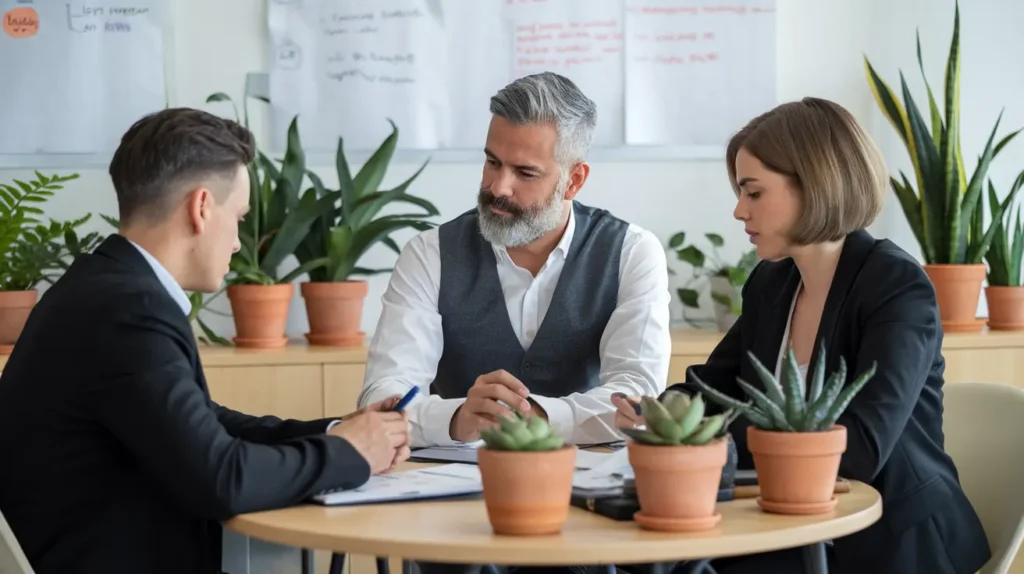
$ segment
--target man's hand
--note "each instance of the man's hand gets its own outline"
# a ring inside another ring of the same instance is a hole
[[[378,402],[370,404],[347,415],[342,418],[347,419],[368,412],[383,412],[392,410],[401,400],[401,395],[393,395],[393,396]]]
[[[450,435],[454,441],[471,442],[479,439],[481,430],[495,425],[500,418],[513,416],[512,408],[524,413],[531,410],[531,405],[528,400],[529,391],[523,383],[506,371],[499,370],[478,377],[468,393],[465,401],[453,415],[450,425]]]
[[[354,414],[344,418],[340,423],[331,428],[328,434],[346,439],[368,463],[373,475],[390,470],[410,456],[410,429],[407,417],[404,413],[370,410],[393,400],[388,399],[361,410]]]
[[[645,425],[645,421],[638,411],[641,402],[641,398],[636,396],[627,396],[621,393],[614,393],[612,396],[612,402],[616,408],[615,419],[615,423],[616,428],[635,428]]]

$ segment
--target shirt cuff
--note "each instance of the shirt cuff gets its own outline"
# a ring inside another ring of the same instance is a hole
[[[414,428],[414,435],[413,448],[437,446],[451,446],[469,444],[452,439],[450,433],[450,424],[455,413],[464,402],[464,399],[443,399],[425,403],[419,412],[416,420],[411,422]]]
[[[336,425],[343,421],[341,419],[337,419],[330,422],[325,430],[325,433],[330,431],[335,425]]]
[[[575,424],[573,409],[567,402],[559,398],[554,398],[535,395],[531,394],[529,398],[536,403],[543,409],[547,416],[548,422],[553,431],[557,433],[567,442],[571,442],[574,434]]]

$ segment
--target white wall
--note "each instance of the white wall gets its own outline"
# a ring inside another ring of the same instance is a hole
[[[926,70],[934,90],[940,89],[952,25],[954,0],[777,0],[778,101],[812,95],[832,99],[849,108],[876,138],[892,168],[912,173],[902,144],[875,105],[865,79],[862,56],[867,55],[892,88],[898,89],[898,70],[902,70],[920,107],[928,109],[916,61],[914,30],[920,28]],[[579,200],[604,208],[651,230],[664,240],[680,229],[695,235],[713,230],[726,238],[725,256],[736,256],[748,246],[741,226],[732,220],[733,197],[726,179],[724,161],[691,162],[596,162]],[[173,27],[171,104],[205,108],[206,95],[223,90],[240,100],[246,72],[266,69],[267,38],[264,0],[172,0]],[[1021,66],[1024,40],[1014,28],[1024,15],[1024,2],[1013,0],[965,0],[961,1],[963,150],[965,162],[970,170],[1001,107],[1005,107],[1001,133],[1024,126],[1024,70]],[[417,193],[434,200],[445,220],[473,207],[482,164],[434,164],[427,167],[415,187]],[[116,214],[115,196],[104,169],[78,170],[83,178],[51,202],[47,215],[59,218],[75,217],[86,211]],[[884,214],[871,230],[919,256],[919,250],[891,193]],[[1024,141],[1008,146],[992,171],[998,189],[1004,193],[1024,164]],[[371,278],[363,325],[368,333],[375,327],[387,275]],[[296,294],[289,325],[291,336],[301,336],[307,326],[302,299]],[[385,186],[407,178],[419,165],[396,165],[390,170]],[[384,248],[372,252],[367,267],[389,266],[394,258]],[[221,334],[233,334],[231,319],[213,316],[210,321]],[[0,170],[0,181],[29,175],[23,171]],[[334,166],[313,167],[330,183]],[[674,316],[680,316],[681,306],[673,301]],[[223,107],[208,107],[221,113],[230,113]],[[101,221],[94,228],[109,231]],[[253,127],[260,135],[261,121]]]

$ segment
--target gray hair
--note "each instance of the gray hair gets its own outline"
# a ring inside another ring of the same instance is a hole
[[[596,123],[596,104],[583,94],[572,80],[551,72],[544,72],[517,79],[497,92],[490,100],[490,112],[518,125],[554,123],[557,131],[556,159],[564,170],[573,164],[584,160],[590,148]]]

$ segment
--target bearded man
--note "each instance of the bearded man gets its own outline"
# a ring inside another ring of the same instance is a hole
[[[484,151],[486,159],[476,208],[413,238],[402,250],[383,298],[383,311],[370,344],[366,374],[359,404],[364,406],[419,386],[421,391],[408,407],[412,447],[448,445],[477,441],[481,430],[515,410],[544,417],[568,442],[580,445],[613,442],[623,438],[615,427],[611,395],[659,396],[665,387],[671,351],[668,278],[664,248],[652,233],[575,200],[591,170],[585,161],[595,127],[596,107],[569,79],[550,72],[519,78],[490,99],[491,120]]]

